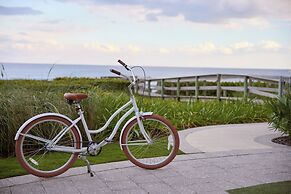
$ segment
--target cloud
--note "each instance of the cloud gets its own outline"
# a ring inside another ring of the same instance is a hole
[[[55,39],[47,37],[46,39],[40,39],[36,38],[36,35],[34,34],[30,36],[19,33],[12,35],[8,34],[0,33],[0,45],[6,47],[6,49],[26,50],[30,50],[36,52],[40,51],[41,50],[52,50],[56,49],[59,50],[64,49],[65,45],[61,42],[60,42]]]
[[[6,42],[10,42],[11,41],[10,36],[7,35],[0,32],[0,43],[2,44]]]
[[[156,10],[153,12],[144,12],[144,18],[150,21],[158,21],[160,17],[174,17],[181,16],[187,21],[203,23],[228,23],[234,19],[244,19],[261,18],[261,20],[255,20],[249,21],[254,25],[260,25],[265,17],[272,19],[282,19],[291,21],[291,1],[289,0],[239,0],[207,0],[209,1],[201,0],[154,0],[126,0],[122,1],[114,0],[59,0],[66,2],[77,2],[83,5],[85,4],[89,5],[106,6],[123,6],[132,7],[141,6],[148,10]]]
[[[206,53],[212,52],[218,49],[216,47],[213,43],[209,42],[207,42],[202,44],[201,44],[196,47],[195,46],[192,50],[195,52],[199,52]]]
[[[265,29],[271,26],[271,22],[266,18],[260,17],[252,17],[254,18],[240,19],[233,19],[229,20],[229,22],[224,24],[224,27],[231,29],[244,29],[246,27],[256,27],[261,29]]]
[[[168,54],[172,51],[170,49],[164,48],[160,48],[159,51],[160,53],[164,54]]]
[[[87,43],[82,46],[86,49],[92,50],[96,50],[101,52],[110,53],[117,53],[121,51],[121,48],[119,46],[112,44],[107,44],[91,43]]]
[[[137,53],[141,52],[141,48],[137,46],[133,45],[128,45],[128,50],[132,53]]]
[[[10,7],[0,6],[0,15],[38,15],[43,13],[41,11],[35,10],[29,7]]]
[[[236,54],[249,53],[256,53],[265,52],[263,53],[269,52],[278,53],[278,51],[283,50],[288,50],[288,48],[283,46],[279,43],[275,41],[269,40],[265,41],[263,41],[259,43],[253,43],[246,41],[238,42],[227,45],[221,46],[215,44],[211,42],[207,42],[191,46],[187,46],[171,49],[175,52],[186,53],[190,55],[207,55],[211,54],[226,55]]]
[[[46,20],[39,22],[42,24],[48,24],[51,25],[49,24],[53,25],[62,23],[64,20],[58,19],[54,19],[56,20]]]
[[[80,42],[74,43],[69,43],[60,38],[54,37],[47,37],[43,39],[44,36],[37,36],[37,34],[22,35],[18,33],[13,35],[0,32],[0,57],[2,61],[37,63],[41,62],[48,63],[54,63],[56,60],[58,63],[79,64],[113,64],[116,58],[122,56],[126,57],[132,64],[139,64],[142,60],[142,64],[151,65],[167,65],[176,66],[181,64],[184,66],[196,66],[229,67],[234,64],[238,67],[264,68],[268,67],[285,68],[290,68],[290,56],[291,48],[287,42],[278,42],[271,39],[260,42],[242,41],[234,42],[226,44],[208,41],[190,45],[186,43],[182,44],[147,46],[149,45],[130,43],[106,42],[94,42],[88,41],[88,45],[84,45]],[[135,49],[141,49],[136,54],[134,51]],[[129,49],[131,46],[132,50]]]
[[[220,52],[226,55],[228,55],[233,54],[233,50],[232,49],[227,47],[222,47],[224,48],[220,48]]]
[[[277,42],[268,40],[269,41],[263,41],[261,42],[261,46],[263,49],[276,51],[281,48],[283,47],[278,43]]]
[[[228,55],[233,54],[233,48],[226,46],[222,47],[218,46],[211,42],[207,42],[203,43],[189,47],[186,47],[178,49],[181,52],[185,52],[191,55],[193,54],[196,55],[200,55],[217,54],[223,54]]]
[[[61,38],[53,36],[48,36],[44,39],[42,34],[38,35],[37,33],[29,34],[18,33],[12,34],[0,32],[0,56],[3,61],[14,61],[13,55],[18,53],[18,60],[24,62],[28,57],[30,62],[40,60],[47,61],[59,59],[66,60],[66,63],[110,63],[110,61],[119,56],[125,56],[132,59],[146,59],[148,64],[154,64],[158,65],[157,61],[161,60],[165,64],[167,60],[172,64],[182,64],[182,60],[185,64],[198,63],[196,59],[202,59],[205,63],[209,60],[216,61],[221,65],[223,65],[222,61],[217,60],[222,57],[227,60],[231,59],[240,61],[248,55],[248,61],[257,60],[257,56],[265,56],[266,63],[270,63],[268,56],[278,56],[279,61],[281,56],[290,56],[291,48],[287,43],[274,40],[269,40],[253,42],[245,40],[226,44],[208,41],[190,45],[186,43],[150,46],[133,42],[128,43],[88,41],[86,45],[78,41],[74,43],[65,41]],[[283,64],[288,63],[282,60]]]
[[[254,48],[254,44],[246,41],[244,42],[238,42],[231,45],[230,47],[236,50],[249,50],[249,51]]]
[[[204,42],[206,43],[197,44],[199,45],[195,45],[188,47],[190,46],[186,46],[184,47],[178,48],[178,51],[187,53],[192,55],[193,54],[197,55],[197,54],[201,55],[199,54],[208,54],[213,53],[219,50],[218,49],[214,44],[215,43],[209,42]]]
[[[87,49],[88,50],[95,50],[99,52],[108,53],[117,53],[126,52],[134,54],[138,54],[138,53],[142,52],[142,48],[136,45],[131,44],[129,45],[119,45],[108,43],[101,43],[103,44],[96,42],[90,42],[92,43],[87,43],[83,44],[83,48]]]

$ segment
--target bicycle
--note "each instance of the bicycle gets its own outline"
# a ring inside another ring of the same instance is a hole
[[[27,172],[40,177],[51,177],[59,175],[68,170],[77,159],[78,157],[86,162],[88,174],[95,176],[86,157],[88,155],[98,155],[102,147],[112,142],[122,122],[133,113],[135,114],[132,118],[128,119],[121,131],[119,139],[120,147],[128,159],[134,164],[145,169],[155,169],[163,167],[171,162],[176,155],[179,149],[179,137],[176,128],[167,120],[163,117],[149,112],[140,112],[135,99],[133,91],[135,85],[137,81],[133,70],[134,68],[127,65],[119,59],[118,62],[127,70],[131,72],[131,76],[127,76],[113,69],[109,70],[113,73],[130,81],[129,88],[130,100],[113,113],[103,126],[96,130],[89,130],[80,104],[82,100],[88,98],[87,94],[81,93],[65,93],[64,97],[70,105],[74,105],[79,116],[74,121],[66,116],[58,113],[45,113],[34,116],[25,122],[18,130],[15,137],[16,142],[15,147],[16,155],[18,160],[21,165]],[[92,141],[91,134],[97,134],[105,130],[116,116],[123,111],[131,107],[117,122],[109,137],[105,138],[99,143]],[[89,143],[87,147],[82,147],[83,142],[80,130],[76,124],[81,121]],[[158,150],[161,155],[157,155],[156,149]]]

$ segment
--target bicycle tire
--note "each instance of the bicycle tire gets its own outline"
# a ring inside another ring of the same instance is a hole
[[[45,124],[49,127],[48,122],[51,122],[55,124],[60,124],[65,126],[69,126],[72,124],[71,121],[59,116],[43,116],[32,121],[25,126],[16,142],[15,146],[16,156],[19,162],[24,169],[29,173],[39,177],[44,177],[46,178],[56,176],[61,174],[68,170],[77,159],[78,153],[68,153],[52,151],[45,151],[46,148],[40,148],[35,150],[39,150],[32,156],[25,156],[24,149],[33,149],[41,143],[36,141],[35,139],[29,140],[29,137],[25,136],[27,134],[35,135],[37,133],[41,134],[38,136],[45,136],[45,134],[52,134],[56,132],[45,130],[42,127],[36,128],[38,125]],[[65,143],[66,142],[64,138],[72,138],[74,148],[81,149],[81,138],[77,130],[74,125],[62,138],[59,142]],[[39,161],[32,158],[38,155],[40,150],[42,154],[40,159],[39,157]],[[63,164],[62,159],[65,163],[59,167],[51,166],[54,164],[57,165],[57,163],[61,161]],[[43,169],[36,169],[40,166],[39,164],[40,162],[44,163],[42,167]],[[52,161],[50,161],[47,159],[52,157]],[[52,169],[46,169],[50,165]],[[51,162],[49,165],[44,165],[49,162]],[[54,126],[54,130],[58,127]],[[40,145],[39,147],[44,146],[45,145]],[[35,142],[36,146],[32,143]],[[71,135],[73,137],[67,137]],[[50,136],[49,139],[53,139]],[[35,151],[29,151],[33,153]],[[28,159],[25,157],[30,157]],[[48,158],[44,158],[45,156]]]
[[[149,135],[153,140],[152,144],[145,144],[141,145],[142,148],[136,150],[141,153],[141,152],[145,153],[144,156],[137,157],[135,153],[134,147],[138,146],[138,143],[129,143],[131,139],[138,139],[131,142],[141,142],[140,137],[139,137],[133,133],[138,133],[133,129],[138,126],[137,119],[135,119],[126,126],[121,138],[121,143],[123,151],[127,158],[134,164],[142,168],[147,169],[151,169],[151,170],[163,167],[170,163],[174,159],[178,152],[179,148],[179,137],[176,128],[168,120],[163,117],[159,115],[148,115],[141,118],[145,129]],[[163,140],[167,141],[169,148],[169,139],[172,138],[171,151],[166,151],[164,155],[163,150],[159,153],[155,147],[155,145],[162,145]],[[161,124],[161,130],[163,126],[163,130],[165,135],[163,136],[162,132],[158,131],[157,127],[154,127],[154,125],[148,121],[154,122],[152,123],[159,122],[156,124]],[[161,160],[161,161],[155,163],[145,162],[152,159],[156,161]],[[168,136],[165,132],[167,129],[169,133]],[[144,152],[149,151],[146,153]]]

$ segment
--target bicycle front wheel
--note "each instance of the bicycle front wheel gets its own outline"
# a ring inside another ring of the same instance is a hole
[[[142,168],[149,169],[155,169],[160,168],[170,163],[175,157],[179,149],[179,137],[177,131],[173,125],[167,120],[163,117],[158,115],[148,115],[141,118],[145,130],[151,140],[150,144],[147,142],[138,125],[137,119],[133,120],[126,126],[121,138],[121,144],[124,152],[128,159],[133,163],[138,166]]]
[[[52,177],[61,174],[70,168],[77,158],[78,154],[76,153],[69,153],[62,151],[54,151],[52,150],[49,145],[52,139],[64,129],[71,125],[71,122],[61,117],[57,116],[44,116],[30,122],[22,131],[18,139],[15,146],[16,154],[18,160],[24,169],[28,172],[34,175],[41,177]],[[56,145],[52,146],[51,147],[57,147],[63,150],[65,149],[68,150],[78,149],[81,147],[80,136],[76,128],[74,126],[64,134],[59,140]]]

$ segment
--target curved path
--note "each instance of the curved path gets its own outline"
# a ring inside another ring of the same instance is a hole
[[[182,140],[181,142],[180,149],[186,153],[209,152],[229,151],[242,150],[265,149],[276,147],[282,147],[282,146],[271,142],[272,138],[280,136],[280,133],[274,131],[269,127],[268,123],[252,123],[250,124],[240,124],[220,125],[208,126],[204,127],[192,128],[185,130],[179,132],[179,135]]]

